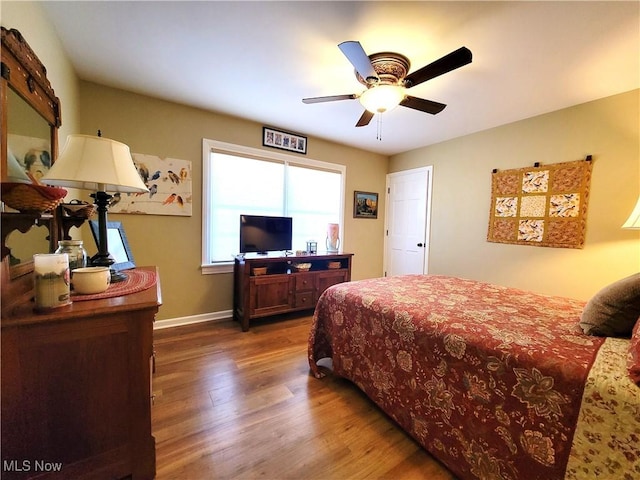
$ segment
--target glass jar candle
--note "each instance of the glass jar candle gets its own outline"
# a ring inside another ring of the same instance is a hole
[[[58,242],[58,248],[55,253],[65,253],[68,255],[69,263],[69,269],[72,271],[77,268],[82,268],[87,266],[87,253],[83,246],[83,240],[62,240]]]
[[[33,256],[34,264],[34,293],[36,310],[43,311],[67,305],[71,303],[70,290],[70,280],[68,255],[65,253],[55,253],[53,254],[37,254]]]

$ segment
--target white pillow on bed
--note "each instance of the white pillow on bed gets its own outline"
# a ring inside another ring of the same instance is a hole
[[[640,316],[640,272],[606,286],[593,296],[586,305],[581,316],[580,324],[585,334],[603,336],[617,336],[630,337],[633,329]]]

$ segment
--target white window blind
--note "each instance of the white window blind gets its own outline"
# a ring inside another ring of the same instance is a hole
[[[320,252],[325,242],[327,223],[342,223],[342,206],[344,202],[344,179],[346,168],[342,166],[289,155],[227,144],[205,139],[203,145],[203,266],[230,266],[234,255],[239,254],[239,218],[241,214],[280,216],[289,216],[293,218],[292,250],[304,250],[308,240],[317,241]],[[229,271],[229,268],[215,269],[211,271]]]

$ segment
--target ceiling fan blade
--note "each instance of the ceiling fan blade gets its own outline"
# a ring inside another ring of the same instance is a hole
[[[379,79],[377,74],[372,65],[368,56],[361,45],[358,41],[346,41],[339,44],[338,46],[343,53],[347,58],[361,77],[368,83],[377,82]]]
[[[320,103],[327,102],[343,100],[349,100],[358,98],[356,94],[347,94],[343,95],[325,96],[320,97],[316,97],[306,98],[302,99],[302,102],[306,104]]]
[[[406,96],[405,99],[400,102],[400,105],[434,115],[442,111],[446,106],[445,104],[410,96]]]
[[[367,110],[366,109],[356,124],[356,127],[360,127],[368,125],[374,115],[375,114]]]
[[[465,65],[472,62],[472,53],[467,47],[462,47],[454,51],[410,74],[405,79],[405,87],[410,88],[419,84]]]

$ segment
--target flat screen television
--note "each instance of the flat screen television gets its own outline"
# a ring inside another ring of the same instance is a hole
[[[248,215],[242,214],[240,217],[240,253],[258,252],[264,254],[270,251],[284,251],[291,250],[292,246],[292,217],[287,217]]]

